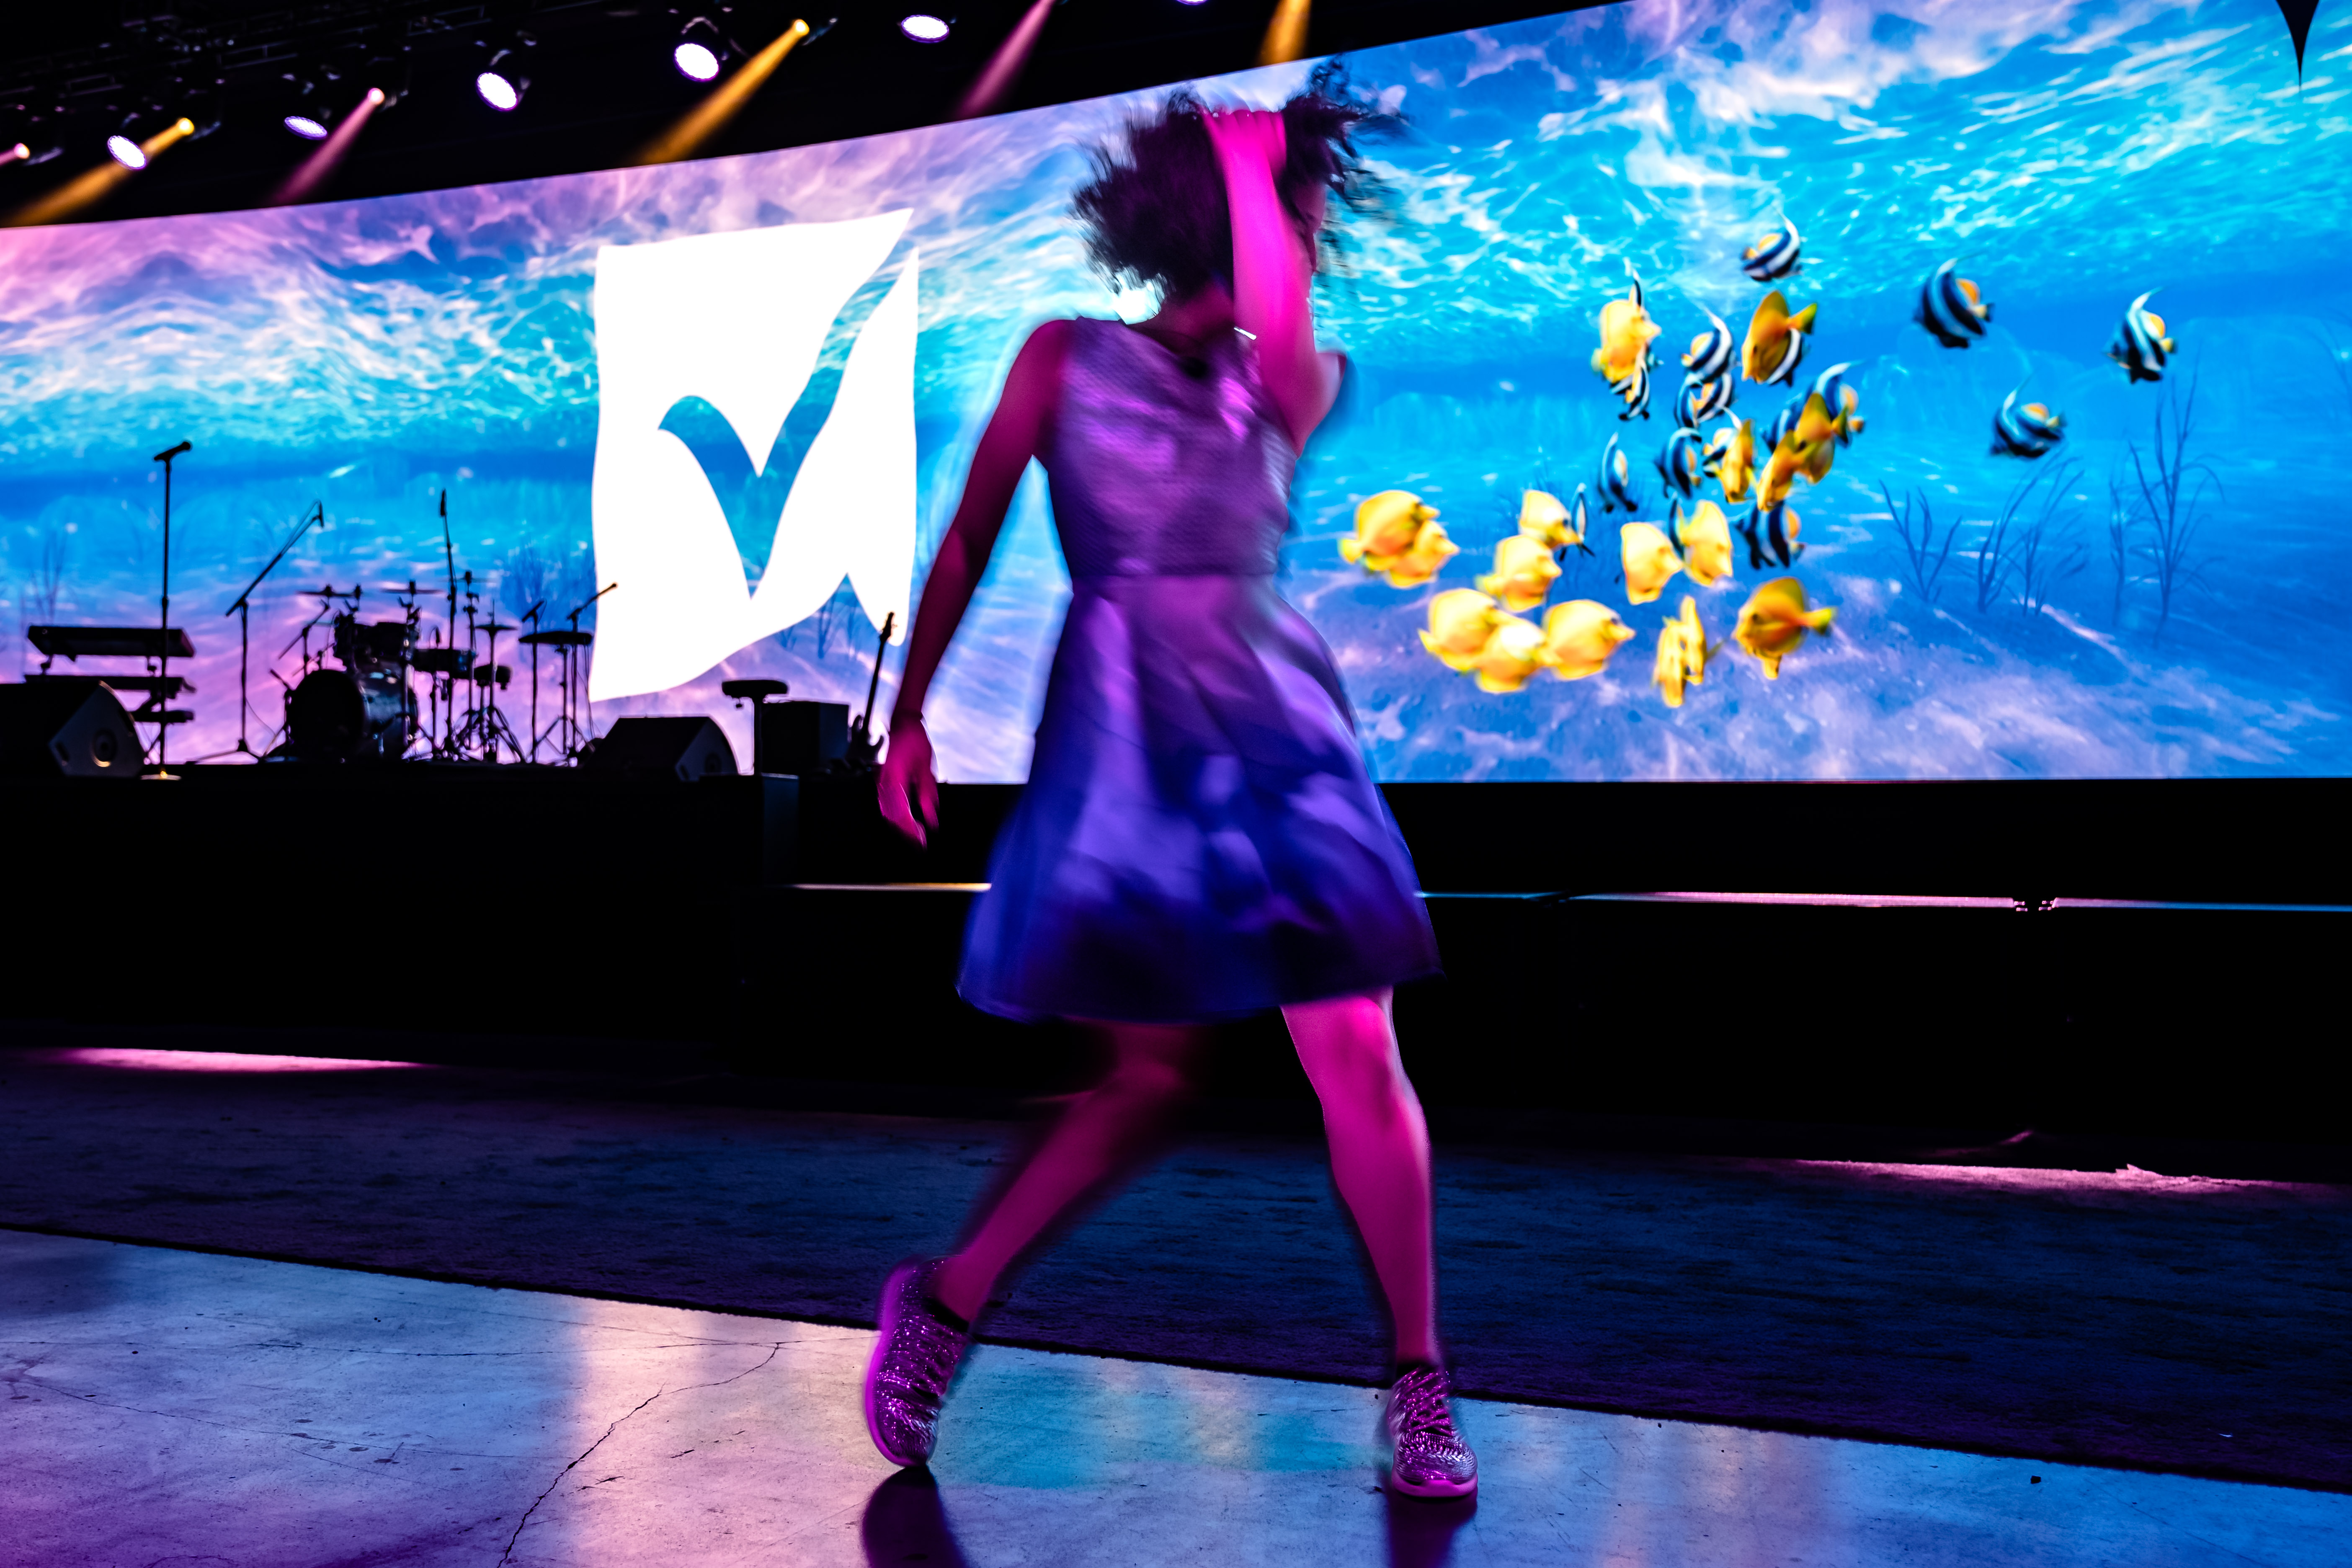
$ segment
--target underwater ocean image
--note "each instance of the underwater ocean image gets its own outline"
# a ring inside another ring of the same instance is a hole
[[[1339,266],[1318,288],[1322,337],[1351,353],[1357,385],[1300,466],[1283,587],[1334,647],[1376,775],[1391,780],[2215,776],[2352,773],[2352,501],[2338,476],[2352,425],[2352,12],[2323,6],[2301,65],[2274,1],[1629,3],[1366,52],[1347,60],[1351,86],[1401,120],[1368,147],[1390,210],[1348,220]],[[600,428],[593,278],[602,247],[910,211],[900,250],[920,253],[914,392],[917,588],[1010,356],[1039,320],[1146,311],[1088,271],[1065,213],[1089,147],[1157,94],[1139,94],[826,146],[355,203],[0,233],[0,594],[27,669],[26,626],[152,620],[162,544],[155,451],[188,437],[173,497],[172,607],[200,649],[174,758],[220,752],[236,741],[236,621],[221,614],[316,500],[327,516],[255,598],[253,733],[268,737],[317,588],[363,584],[362,618],[391,618],[393,584],[445,588],[439,504],[446,494],[457,561],[505,621],[543,597],[557,616],[601,586],[590,500]],[[1627,458],[1635,522],[1669,522],[1660,469],[1691,342],[1720,317],[1738,345],[1769,289],[1814,317],[1790,385],[1738,381],[1729,415],[1761,433],[1822,372],[1841,364],[1862,428],[1789,494],[1802,552],[1757,567],[1736,532],[1730,575],[1632,605],[1598,469],[1612,436]],[[1530,488],[1570,498],[1587,487],[1591,554],[1568,549],[1549,601],[1598,600],[1635,633],[1598,674],[1487,691],[1423,648],[1431,599],[1488,574]],[[929,706],[945,778],[1019,780],[1067,585],[1034,471]],[[679,685],[596,702],[598,729],[626,713],[711,712],[749,760],[748,722],[717,690],[724,677],[779,675],[798,697],[863,702],[877,630],[846,583],[822,608]],[[1340,557],[1360,500],[1398,488],[1421,497],[1461,548],[1432,581],[1402,589]],[[1603,308],[1633,286],[1660,331],[1646,419],[1591,368]],[[1731,636],[1741,605],[1782,576],[1835,620],[1789,651],[1775,680]],[[1714,655],[1678,708],[1652,679],[1659,633],[1689,595]],[[1925,281],[1947,260],[1992,310],[1950,348],[1913,320]],[[1996,415],[2011,396],[2057,417],[2042,456],[1994,455]],[[1273,103],[1305,80],[1307,64],[1201,83],[1211,98]],[[1793,271],[1759,282],[1741,261],[1786,220],[1801,238]],[[2173,344],[2151,381],[2110,357],[2119,336]],[[883,655],[884,705],[902,649]]]

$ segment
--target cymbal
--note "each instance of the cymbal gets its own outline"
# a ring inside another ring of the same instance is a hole
[[[486,634],[497,634],[514,630],[511,625],[491,622],[484,622],[477,625],[474,629],[478,632]]]
[[[587,647],[593,641],[593,632],[558,628],[525,634],[520,640],[526,645],[562,647]]]

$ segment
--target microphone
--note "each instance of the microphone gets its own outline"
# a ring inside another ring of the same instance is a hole
[[[160,461],[168,461],[192,449],[192,443],[185,439],[163,452],[156,454],[152,460]]]

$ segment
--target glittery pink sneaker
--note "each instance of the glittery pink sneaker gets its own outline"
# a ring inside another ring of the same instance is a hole
[[[1475,1457],[1454,1427],[1450,1408],[1450,1376],[1442,1367],[1416,1366],[1401,1374],[1391,1389],[1384,1417],[1392,1449],[1391,1483],[1397,1490],[1417,1498],[1454,1499],[1474,1495],[1478,1488]]]
[[[968,1331],[949,1320],[929,1295],[927,1284],[941,1260],[918,1258],[900,1264],[886,1282],[880,1304],[878,1331],[865,1381],[864,1405],[870,1436],[880,1454],[901,1467],[926,1465],[933,1451],[938,1420],[946,1393],[970,1342]]]

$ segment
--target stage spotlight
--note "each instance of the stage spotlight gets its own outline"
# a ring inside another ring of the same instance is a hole
[[[950,35],[950,27],[948,22],[935,16],[918,13],[904,16],[899,25],[903,33],[913,40],[928,43],[935,43],[945,39]]]
[[[329,133],[328,128],[319,121],[309,116],[300,114],[290,114],[284,117],[283,123],[289,132],[306,139],[315,141],[325,139]]]
[[[19,161],[29,161],[31,154],[31,149],[22,142],[5,151],[0,151],[0,163]]]
[[[133,173],[143,168],[163,151],[196,132],[197,126],[184,116],[140,143],[120,134],[108,138],[109,159],[58,188],[12,213],[0,226],[28,226],[54,222],[97,203]],[[37,154],[30,162],[45,161],[44,155]]]
[[[505,113],[517,108],[529,86],[529,79],[516,74],[510,62],[513,55],[511,49],[502,49],[493,56],[487,68],[478,74],[476,84],[479,96],[493,109]]]
[[[955,108],[954,119],[971,119],[995,111],[1012,93],[1050,13],[1061,0],[1034,0]]]
[[[1263,66],[1286,63],[1305,56],[1310,0],[1277,0],[1277,4],[1265,36],[1259,63]]]
[[[338,165],[373,113],[390,100],[382,89],[371,87],[357,105],[337,125],[332,134],[295,170],[268,201],[270,205],[290,205],[309,198]]]
[[[814,35],[804,19],[795,19],[784,32],[758,52],[638,157],[640,165],[680,161],[692,156],[728,122],[798,44]]]
[[[673,50],[674,62],[680,73],[696,81],[710,81],[718,76],[730,47],[716,26],[707,16],[692,17],[681,29],[679,38]]]

